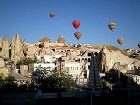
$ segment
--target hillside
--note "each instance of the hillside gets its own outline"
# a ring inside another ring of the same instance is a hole
[[[120,51],[123,55],[128,56],[130,56],[130,54],[122,49],[116,47],[112,45],[100,45],[98,46],[93,46],[93,48],[97,49],[101,49],[105,47],[110,51]]]

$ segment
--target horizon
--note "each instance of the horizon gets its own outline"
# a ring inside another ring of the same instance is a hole
[[[13,1],[5,0],[0,0],[0,16],[1,14],[0,21],[0,37],[4,37],[4,35],[8,35],[8,40],[11,41],[12,37],[16,35],[17,31],[19,34],[21,39],[26,41],[30,43],[34,43],[43,37],[47,35],[53,43],[57,40],[58,36],[63,35],[66,41],[66,42],[76,44],[86,43],[92,45],[112,45],[119,48],[125,49],[127,48],[138,49],[137,45],[140,41],[140,29],[139,31],[140,23],[139,19],[140,17],[140,1],[136,0],[130,1],[132,0],[105,0],[107,1],[101,0],[92,0],[84,1],[76,0],[78,1],[73,0],[69,1],[65,0],[58,0],[60,1],[54,0],[23,0],[25,1],[17,0],[11,0]],[[81,24],[77,31],[82,32],[82,36],[79,41],[73,36],[76,31],[72,25],[73,20],[79,19]],[[115,22],[117,25],[116,29],[112,32],[107,25],[111,22]],[[116,40],[121,37],[126,41],[120,46]],[[56,13],[55,17],[51,19],[48,14],[52,11]]]

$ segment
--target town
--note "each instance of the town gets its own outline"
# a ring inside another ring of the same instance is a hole
[[[9,91],[18,92],[22,91],[22,89],[17,89],[18,87],[25,86],[23,90],[28,93],[33,92],[39,92],[40,97],[45,97],[42,93],[58,93],[59,88],[59,94],[57,94],[57,97],[61,95],[62,98],[64,92],[80,92],[83,96],[88,97],[87,94],[95,96],[101,96],[115,94],[114,91],[119,91],[118,94],[122,93],[127,90],[127,94],[123,93],[129,97],[136,95],[134,91],[139,90],[140,78],[140,51],[132,49],[121,49],[111,45],[101,45],[99,46],[87,44],[70,44],[66,42],[64,37],[65,36],[61,35],[57,38],[56,42],[52,42],[50,38],[47,35],[40,39],[35,43],[31,44],[21,39],[19,33],[15,33],[13,37],[11,43],[6,36],[0,39],[0,74],[1,80],[0,91],[3,92]],[[6,84],[9,77],[15,79],[9,81],[16,84],[16,89],[12,88],[13,85],[7,85],[11,87],[11,89],[5,89],[2,84]],[[53,80],[55,76],[62,80],[59,85],[59,82],[54,85],[55,83]],[[30,90],[29,85],[34,83],[34,85]],[[91,105],[91,99],[89,103]]]

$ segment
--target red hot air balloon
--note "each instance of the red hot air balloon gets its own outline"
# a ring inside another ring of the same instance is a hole
[[[124,42],[124,39],[122,38],[118,38],[117,41],[120,45]]]
[[[117,24],[116,26],[116,23],[115,23],[111,22],[113,23],[108,24],[108,26],[111,30],[112,31],[116,28]]]
[[[79,40],[82,34],[80,33],[82,32],[75,32],[74,34],[77,39]]]
[[[80,21],[78,20],[74,20],[72,23],[74,28],[77,29],[78,29],[78,28],[80,25]]]
[[[140,48],[140,43],[138,43],[138,47]]]
[[[53,11],[49,14],[52,19],[55,15],[55,12]]]

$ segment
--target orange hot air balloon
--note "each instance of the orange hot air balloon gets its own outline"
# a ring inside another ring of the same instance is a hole
[[[114,30],[116,27],[117,26],[116,23],[112,22],[113,23],[108,24],[109,29],[111,29],[111,31],[115,31]]]
[[[51,18],[55,17],[55,12],[53,11],[49,14]]]
[[[72,23],[74,28],[77,29],[78,29],[80,25],[80,21],[78,20],[74,20]]]
[[[123,44],[124,40],[123,38],[118,38],[117,41],[120,45]]]
[[[74,34],[77,39],[79,40],[82,34],[80,33],[82,32],[75,32]]]
[[[138,47],[140,48],[140,43],[138,43]]]

